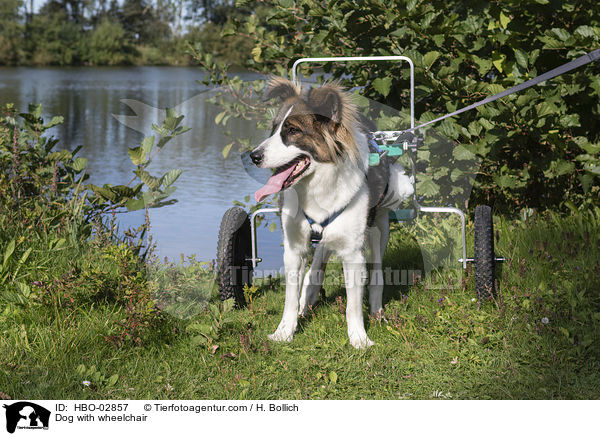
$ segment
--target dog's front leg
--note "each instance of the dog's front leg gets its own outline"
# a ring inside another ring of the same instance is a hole
[[[374,344],[367,336],[364,325],[362,306],[364,287],[367,276],[364,256],[361,252],[342,255],[344,273],[346,285],[347,299],[346,315],[347,321],[348,333],[350,344],[356,348],[362,348],[370,346]]]
[[[286,285],[284,310],[281,322],[274,333],[268,336],[272,341],[283,341],[288,342],[292,340],[296,329],[298,320],[299,296],[299,291],[305,263],[304,257],[298,252],[286,247],[284,253],[284,261]]]
[[[304,278],[302,285],[302,291],[300,297],[300,301],[299,312],[300,316],[305,316],[308,312],[310,307],[314,305],[318,299],[320,289],[323,283],[326,265],[331,252],[325,248],[323,244],[319,244],[316,248],[311,265]]]

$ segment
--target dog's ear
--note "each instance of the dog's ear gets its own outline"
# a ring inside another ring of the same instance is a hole
[[[308,103],[317,115],[320,115],[328,118],[337,123],[341,123],[342,117],[344,95],[341,87],[335,84],[326,84],[319,88],[312,88],[308,94]]]
[[[298,87],[288,80],[280,77],[271,76],[268,81],[263,98],[264,102],[273,98],[280,98],[281,100],[285,100],[290,97],[294,97],[299,96],[300,93]]]

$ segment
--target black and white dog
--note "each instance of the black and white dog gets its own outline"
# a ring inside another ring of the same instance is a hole
[[[317,300],[324,275],[325,266],[331,253],[335,252],[342,259],[347,295],[346,315],[350,344],[357,348],[373,345],[365,331],[362,308],[363,291],[367,278],[366,258],[367,246],[370,253],[371,276],[381,276],[381,262],[389,236],[389,210],[396,208],[413,193],[413,184],[400,165],[384,159],[377,167],[369,167],[369,131],[374,129],[358,111],[351,98],[340,86],[330,83],[317,88],[311,88],[304,92],[287,79],[271,78],[267,86],[265,99],[279,98],[283,103],[274,119],[271,136],[252,151],[251,158],[258,167],[275,169],[267,184],[255,193],[255,200],[260,201],[269,195],[281,191],[282,226],[284,238],[284,261],[286,280],[285,305],[281,322],[276,330],[269,338],[275,341],[291,341],[296,329],[299,315],[304,315]],[[383,279],[370,281],[369,288],[370,311],[375,316],[382,316]],[[310,268],[304,277],[304,269],[311,244],[311,234],[320,236]]]

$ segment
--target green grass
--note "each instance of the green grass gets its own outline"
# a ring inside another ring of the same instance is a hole
[[[127,317],[122,299],[96,296],[90,287],[70,304],[37,298],[38,288],[32,287],[30,298],[23,304],[3,297],[0,312],[0,392],[12,398],[77,399],[419,399],[441,398],[464,399],[600,399],[600,212],[568,217],[549,214],[527,222],[496,219],[497,251],[508,258],[498,275],[501,298],[480,305],[474,301],[474,278],[470,272],[460,279],[444,269],[411,286],[385,288],[385,322],[367,320],[367,332],[376,345],[366,350],[355,350],[348,344],[344,312],[345,293],[342,285],[325,286],[325,298],[302,323],[292,344],[274,344],[266,339],[280,321],[284,295],[279,281],[259,285],[248,308],[237,310],[216,302],[214,286],[207,279],[211,273],[207,266],[191,265],[191,273],[181,266],[147,276],[153,284],[164,290],[169,277],[182,283],[182,296],[172,295],[165,307],[174,302],[185,308],[185,301],[193,301],[192,282],[202,283],[197,288],[208,302],[201,312],[181,311],[192,318],[182,319],[159,313],[139,334],[140,340],[117,343],[106,339],[119,330],[119,322]],[[413,228],[395,227],[384,266],[423,264]],[[34,280],[38,273],[61,275],[72,266],[73,248],[66,248],[41,270],[27,262],[27,280]],[[102,249],[78,250],[80,275],[94,278],[91,259]],[[104,262],[120,265],[119,249],[104,250]],[[115,267],[115,271],[98,279],[99,286],[107,286],[123,271]],[[76,292],[78,286],[64,287],[66,293]],[[332,274],[339,274],[339,266],[332,266]],[[83,386],[84,379],[92,382],[90,387]]]

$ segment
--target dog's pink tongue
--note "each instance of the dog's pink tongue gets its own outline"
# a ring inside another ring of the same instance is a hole
[[[285,181],[293,171],[295,168],[295,164],[288,169],[285,170],[270,177],[270,178],[264,186],[255,192],[255,200],[259,202],[269,195],[281,191],[282,188]]]

